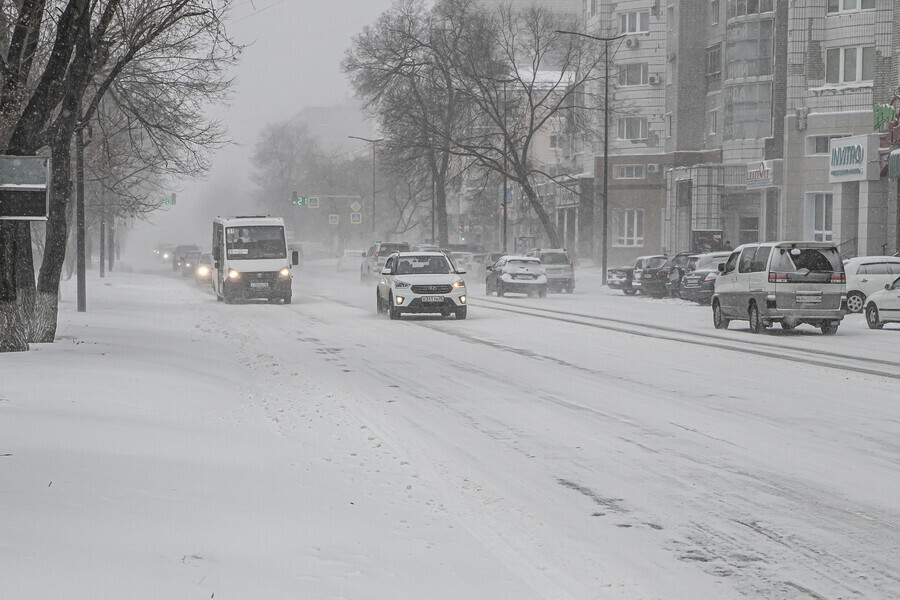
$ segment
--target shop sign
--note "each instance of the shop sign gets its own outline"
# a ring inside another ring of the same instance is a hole
[[[758,161],[748,164],[746,184],[747,188],[764,187],[773,186],[773,161]]]
[[[832,138],[829,143],[829,183],[835,183],[867,180],[870,171],[868,167],[871,160],[878,160],[879,135],[875,134],[840,138]],[[880,169],[870,169],[877,177],[880,173]]]

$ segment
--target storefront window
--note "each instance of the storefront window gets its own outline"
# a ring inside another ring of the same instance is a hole
[[[739,218],[739,244],[753,243],[759,241],[759,217],[755,216],[741,215]]]

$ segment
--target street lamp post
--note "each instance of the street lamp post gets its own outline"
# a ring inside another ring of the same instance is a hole
[[[602,220],[603,224],[602,237],[602,263],[601,267],[602,285],[606,285],[609,246],[608,241],[608,151],[609,129],[609,68],[610,64],[609,47],[610,43],[625,38],[624,34],[611,37],[600,37],[572,31],[556,31],[559,33],[584,37],[604,43],[604,136],[603,143],[604,149],[602,207]]]
[[[360,140],[372,144],[372,196],[371,200],[372,204],[372,231],[375,232],[375,199],[376,179],[376,175],[375,171],[376,167],[376,144],[385,140],[383,138],[371,139],[351,135],[347,138]]]

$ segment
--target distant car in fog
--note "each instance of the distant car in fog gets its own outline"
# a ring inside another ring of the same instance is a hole
[[[201,254],[194,270],[194,277],[196,285],[201,285],[204,283],[209,283],[211,280],[211,274],[213,269],[211,253],[203,253]]]
[[[171,257],[173,271],[179,270],[182,266],[185,260],[187,253],[190,252],[200,251],[200,248],[194,244],[189,244],[187,245],[179,245],[175,247]]]
[[[188,277],[194,275],[195,271],[200,259],[202,252],[198,250],[189,252],[186,253],[182,262],[181,269],[181,273],[182,277]]]
[[[345,250],[339,258],[337,262],[337,271],[341,272],[346,271],[354,271],[359,270],[362,262],[365,251],[357,249],[355,250]]]
[[[158,246],[154,251],[154,253],[162,262],[169,263],[172,259],[174,252],[176,246],[172,244],[166,244]]]
[[[487,295],[496,294],[499,298],[508,293],[522,293],[532,296],[536,295],[543,298],[547,293],[547,279],[544,268],[539,258],[509,255],[502,257],[492,265],[488,266],[485,281],[485,290]]]
[[[539,258],[545,270],[549,290],[561,292],[574,293],[575,284],[574,265],[572,258],[566,249],[542,249],[538,248],[527,251],[525,255]]]
[[[365,282],[371,278],[379,277],[389,255],[395,252],[406,252],[410,251],[410,245],[405,242],[387,242],[377,241],[370,246],[367,251],[361,254],[362,261],[360,268],[360,281]]]
[[[608,269],[607,274],[607,284],[610,289],[621,290],[626,295],[635,295],[638,290],[632,285],[634,269],[636,265],[641,259],[637,258],[631,264],[616,268]]]

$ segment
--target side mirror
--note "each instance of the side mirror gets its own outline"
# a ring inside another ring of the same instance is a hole
[[[367,256],[367,253],[365,252],[363,252],[359,255],[364,258]]]
[[[383,268],[381,272],[382,275],[391,275],[391,269],[389,268]]]
[[[220,246],[216,246],[213,251],[213,256],[215,261],[217,261],[221,260],[221,248]],[[218,269],[218,264],[217,267]]]
[[[884,289],[889,290],[891,289],[891,284],[885,284]]]
[[[719,263],[717,266],[718,272],[721,273],[725,273],[725,263]]]
[[[488,265],[484,268],[488,271],[492,271],[493,269],[493,265]]]
[[[214,263],[214,267],[216,270],[220,269],[220,261],[218,260],[217,259]]]
[[[466,274],[466,271],[464,270],[457,270],[457,274],[462,275]]]
[[[299,253],[296,251],[292,251],[292,259],[291,257],[292,262],[292,266],[297,266],[299,263]]]

